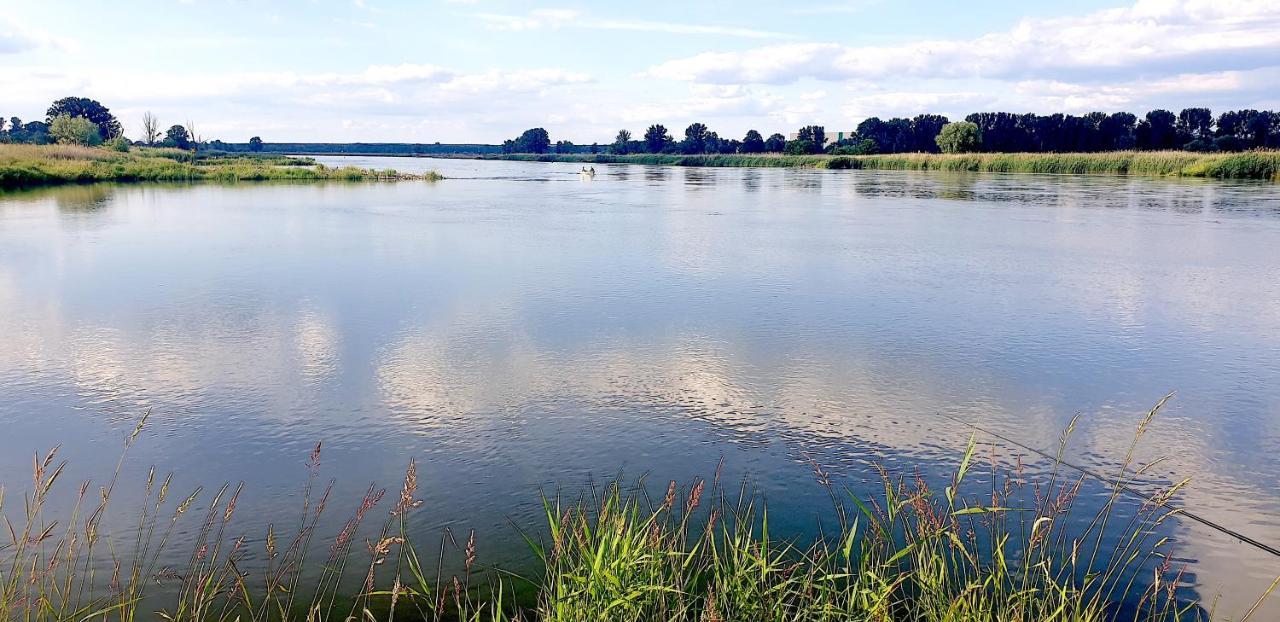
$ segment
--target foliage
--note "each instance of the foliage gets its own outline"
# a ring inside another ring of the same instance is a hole
[[[686,154],[700,154],[706,152],[706,144],[709,130],[705,124],[696,122],[689,125],[684,132],[684,138],[681,144],[681,151]]]
[[[811,155],[817,153],[817,145],[810,140],[802,139],[798,140],[787,141],[783,152],[788,155]]]
[[[65,113],[52,119],[49,130],[49,135],[57,142],[61,144],[92,146],[100,144],[102,140],[98,126],[87,118],[81,117],[73,117]]]
[[[869,155],[877,153],[879,149],[878,145],[873,139],[867,138],[855,139],[847,139],[839,144],[835,145],[831,150],[832,155]]]
[[[936,143],[941,152],[950,154],[975,152],[980,148],[981,144],[978,126],[974,123],[968,122],[957,122],[944,125],[936,138]]]
[[[248,145],[251,152],[261,152],[263,149],[263,141],[259,136],[254,136],[249,139]]]
[[[614,142],[610,148],[613,153],[618,154],[627,154],[630,150],[630,144],[632,135],[630,131],[625,129],[620,129],[617,134]]]
[[[767,138],[765,142],[765,151],[771,153],[781,153],[785,148],[786,139],[781,133],[774,133]]]
[[[191,138],[186,127],[179,125],[172,125],[165,133],[164,146],[185,150],[191,148]]]
[[[661,153],[673,140],[667,129],[662,124],[653,124],[647,128],[643,138],[645,143],[645,148],[648,153]]]
[[[46,115],[46,119],[51,125],[57,117],[66,116],[86,119],[96,125],[100,135],[100,141],[116,137],[122,135],[122,128],[119,122],[105,106],[93,99],[78,97],[65,97],[54,102],[49,108]]]
[[[105,143],[105,146],[110,149],[117,152],[126,153],[130,151],[131,147],[130,142],[123,137],[117,137],[111,139]]]
[[[766,143],[764,137],[756,130],[752,129],[747,131],[742,141],[741,152],[751,154],[765,152],[766,148]]]
[[[824,150],[826,143],[825,127],[821,126],[812,125],[800,128],[797,134],[797,142],[809,149],[808,153],[818,153]],[[787,153],[791,153],[790,144]]]
[[[515,152],[524,153],[532,153],[539,154],[547,152],[551,144],[549,133],[544,128],[532,128],[522,133],[519,137],[514,140],[513,148]]]

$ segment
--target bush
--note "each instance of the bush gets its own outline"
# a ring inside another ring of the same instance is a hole
[[[130,144],[128,140],[122,137],[117,137],[107,141],[106,146],[111,149],[118,152],[129,152],[130,148]]]
[[[844,143],[835,147],[830,151],[834,155],[871,155],[879,152],[878,145],[875,140],[869,138],[865,138],[855,142]]]
[[[1220,151],[1242,151],[1245,147],[1242,141],[1235,137],[1230,135],[1226,136],[1221,136],[1214,139],[1213,143],[1216,149]]]
[[[814,142],[807,140],[796,140],[787,142],[784,149],[784,153],[788,155],[809,155],[815,153]]]

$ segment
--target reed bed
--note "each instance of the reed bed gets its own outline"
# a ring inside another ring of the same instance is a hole
[[[224,182],[273,180],[302,181],[330,180],[361,181],[439,180],[444,178],[437,173],[413,174],[389,170],[379,170],[350,167],[327,167],[308,159],[297,159],[280,156],[197,154],[174,149],[136,148],[126,153],[102,148],[66,146],[0,145],[0,189],[79,183],[166,181],[217,181]]]
[[[1056,459],[1033,482],[1020,461],[1010,470],[984,464],[973,437],[940,491],[917,476],[894,475],[878,468],[883,492],[865,499],[837,487],[820,464],[811,460],[815,478],[831,497],[832,509],[821,536],[808,542],[777,538],[770,530],[769,511],[747,487],[723,488],[719,476],[653,492],[615,482],[576,497],[544,496],[545,524],[518,526],[542,572],[524,576],[484,565],[476,535],[447,534],[429,548],[410,536],[406,518],[422,509],[416,463],[411,460],[397,491],[370,486],[335,533],[322,533],[322,518],[339,504],[331,498],[334,483],[321,480],[321,445],[307,459],[300,514],[250,541],[235,530],[243,484],[181,494],[173,489],[171,477],[152,472],[141,483],[145,499],[129,533],[119,537],[103,527],[128,449],[139,439],[146,417],[130,433],[114,475],[69,488],[76,499],[68,515],[50,516],[47,507],[54,491],[64,489],[66,465],[55,450],[34,456],[32,481],[14,515],[4,514],[10,540],[0,548],[0,617],[34,622],[157,619],[171,621],[465,620],[470,621],[867,621],[1175,621],[1213,618],[1214,613],[1186,596],[1168,539],[1158,535],[1177,512],[1170,504],[1185,481],[1166,486],[1136,508],[1123,505],[1121,491],[1144,475],[1133,462],[1134,450],[1163,401],[1140,422],[1128,455],[1111,476],[1102,506],[1079,517],[1076,505],[1086,481],[1058,468],[1076,422],[1062,436]],[[185,568],[164,568],[162,552],[182,545]],[[1250,620],[1269,590],[1239,620]],[[196,534],[179,543],[174,533]],[[174,531],[191,520],[195,529]]]
[[[488,159],[598,163],[621,163],[680,166],[761,167],[784,167],[846,169],[913,170],[1017,173],[1199,177],[1230,179],[1280,180],[1280,152],[1260,150],[1237,153],[1197,153],[1180,151],[1075,153],[999,153],[943,154],[916,153],[854,156],[758,154],[706,154],[702,155],[648,154],[619,155],[607,154],[507,154],[482,157]]]

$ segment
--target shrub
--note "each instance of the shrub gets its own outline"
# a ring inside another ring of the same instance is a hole
[[[128,152],[130,149],[130,144],[128,140],[122,137],[116,137],[106,142],[107,147],[118,152]]]
[[[809,155],[814,153],[814,142],[807,140],[796,140],[787,142],[784,149],[784,153],[788,155]]]

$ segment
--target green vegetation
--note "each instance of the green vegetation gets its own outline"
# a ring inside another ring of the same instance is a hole
[[[535,155],[527,154],[485,155],[480,159],[498,159],[595,163],[617,163],[686,166],[827,168],[834,169],[928,170],[981,172],[1199,177],[1226,179],[1278,180],[1280,172],[1280,151],[1259,150],[1239,153],[1194,153],[1185,151],[1076,153],[1062,154],[1022,153],[1000,154],[989,153],[945,154],[916,153],[867,155],[704,154],[698,155],[663,154],[554,154]]]
[[[76,183],[107,182],[168,181],[346,180],[351,181],[378,180],[439,180],[441,176],[433,172],[419,175],[387,170],[376,170],[351,167],[329,168],[308,159],[290,158],[278,155],[244,155],[226,156],[206,153],[198,157],[189,152],[162,148],[139,148],[130,150],[127,143],[114,141],[106,149],[72,145],[0,145],[0,189]]]
[[[942,153],[954,154],[959,153],[968,153],[977,151],[980,146],[980,139],[979,130],[976,124],[968,122],[957,122],[944,125],[937,136],[936,143]]]
[[[1046,464],[1002,468],[970,439],[951,476],[937,488],[914,476],[893,475],[877,466],[883,492],[867,499],[836,487],[818,461],[807,459],[833,504],[820,536],[805,542],[775,536],[764,504],[744,487],[734,491],[721,487],[719,476],[681,488],[673,480],[659,497],[615,482],[577,499],[544,498],[545,524],[517,526],[543,571],[528,578],[485,565],[475,531],[464,541],[448,533],[435,545],[413,541],[407,528],[410,514],[429,511],[418,498],[417,466],[411,459],[398,494],[371,486],[336,533],[322,533],[333,485],[320,489],[321,446],[310,453],[299,513],[268,526],[260,538],[237,535],[238,501],[245,485],[180,492],[171,488],[173,477],[152,473],[136,484],[144,495],[131,529],[121,533],[105,528],[126,455],[145,427],[145,416],[128,438],[114,474],[79,486],[69,499],[54,498],[69,476],[56,448],[33,459],[33,477],[18,509],[0,500],[9,538],[0,547],[0,616],[29,622],[130,621],[145,615],[144,598],[167,621],[376,620],[707,621],[712,620],[1001,622],[1015,620],[1082,622],[1113,620],[1167,621],[1213,619],[1182,582],[1169,534],[1178,511],[1171,503],[1186,480],[1153,491],[1144,502],[1127,503],[1122,493],[1145,473],[1134,462],[1135,449],[1167,397],[1144,417],[1120,466],[1098,482],[1070,471],[1062,463],[1076,421],[1063,434],[1056,456]],[[1276,584],[1253,603],[1232,603],[1232,613],[1247,622]],[[180,546],[185,568],[165,568],[172,546]],[[1084,497],[1092,509],[1076,509]]]
[[[58,144],[65,144],[87,146],[95,146],[103,142],[97,125],[83,117],[72,117],[64,114],[54,118],[50,125],[49,134]]]

